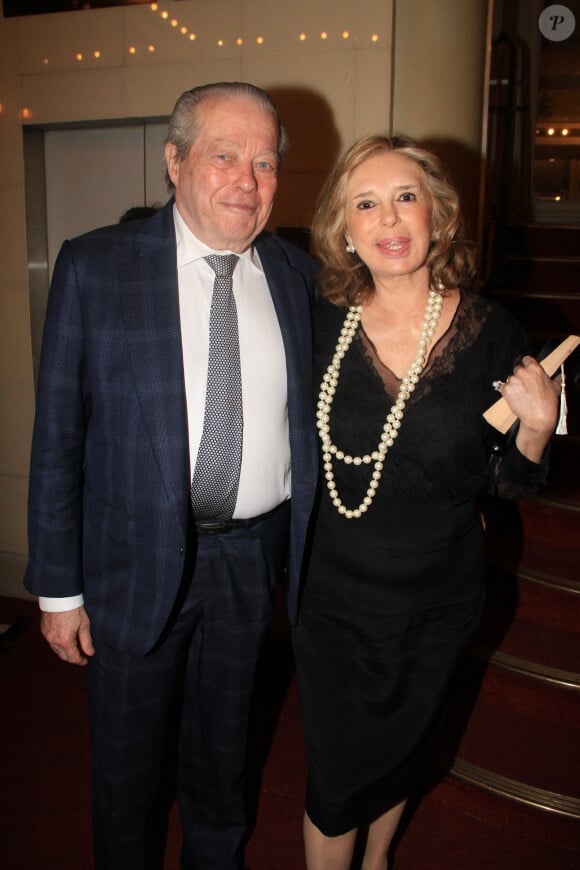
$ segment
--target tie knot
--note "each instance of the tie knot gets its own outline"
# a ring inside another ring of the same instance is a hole
[[[217,277],[231,277],[234,271],[239,258],[236,254],[228,254],[226,255],[209,255],[204,258],[214,271]]]

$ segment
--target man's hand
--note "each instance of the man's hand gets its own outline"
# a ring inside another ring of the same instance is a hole
[[[71,610],[59,612],[43,612],[41,618],[41,632],[57,656],[63,660],[73,664],[82,665],[87,665],[87,656],[94,655],[94,648],[90,628],[90,621],[83,606]]]

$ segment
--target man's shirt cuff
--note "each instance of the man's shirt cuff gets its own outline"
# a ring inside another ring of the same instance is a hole
[[[71,596],[56,598],[58,597],[51,597],[39,596],[38,600],[40,609],[45,612],[62,612],[72,610],[84,605],[84,598],[82,594],[80,595]]]

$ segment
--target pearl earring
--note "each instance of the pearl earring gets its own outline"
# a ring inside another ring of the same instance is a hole
[[[346,248],[345,249],[348,253],[352,254],[356,253],[356,250],[352,242],[347,242]]]

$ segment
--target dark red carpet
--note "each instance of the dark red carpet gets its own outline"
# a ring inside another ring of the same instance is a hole
[[[0,598],[0,622],[10,623],[22,616],[30,621],[20,638],[0,642],[0,665],[2,692],[0,738],[3,749],[0,800],[0,866],[9,870],[87,870],[91,869],[88,733],[83,671],[59,662],[39,635],[36,605],[14,599]],[[395,852],[393,870],[570,870],[580,866],[579,823],[521,806],[445,777],[423,797],[410,816]],[[263,659],[257,683],[253,737],[250,756],[252,802],[256,823],[248,845],[247,858],[251,870],[304,870],[301,839],[301,820],[305,775],[297,696],[286,630],[281,620],[275,627]],[[550,725],[549,710],[528,710],[526,698],[515,685],[486,686],[486,717],[462,738],[470,751],[476,751],[478,764],[488,763],[503,739],[498,723],[508,717],[514,774],[521,772],[521,765],[539,765],[537,740],[544,740]],[[170,816],[165,870],[179,870],[179,821],[174,807]],[[571,759],[565,778],[573,785],[578,782],[577,757]],[[574,725],[563,715],[572,711],[559,709],[558,716],[566,732]],[[466,697],[478,680],[467,675]],[[565,766],[565,748],[559,747],[558,766]],[[519,734],[517,729],[531,721],[535,726]],[[456,739],[453,722],[449,730],[449,740]]]

